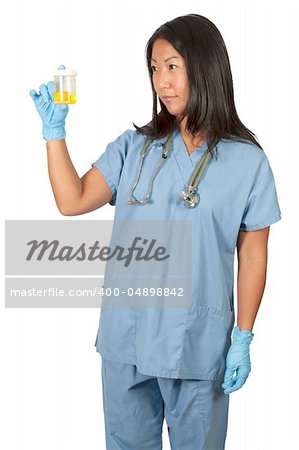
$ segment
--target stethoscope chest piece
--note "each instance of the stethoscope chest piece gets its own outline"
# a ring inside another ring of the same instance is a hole
[[[200,200],[200,197],[198,193],[195,188],[188,188],[190,189],[182,190],[180,193],[178,197],[180,199],[184,201],[184,203],[185,207],[190,209],[195,208],[198,204]]]

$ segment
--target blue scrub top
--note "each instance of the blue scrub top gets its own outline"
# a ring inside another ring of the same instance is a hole
[[[200,202],[195,209],[187,209],[178,197],[179,192],[187,186],[190,176],[207,147],[206,142],[189,155],[178,127],[173,134],[173,150],[154,181],[151,203],[141,206],[131,206],[127,203],[137,176],[141,150],[147,137],[129,128],[114,141],[108,144],[105,151],[92,165],[101,171],[113,194],[111,205],[115,205],[115,220],[192,220],[192,306],[187,308],[102,308],[95,346],[102,357],[114,361],[136,365],[139,372],[158,377],[213,380],[223,380],[226,366],[226,355],[231,343],[231,333],[235,322],[234,299],[234,257],[239,230],[248,231],[262,229],[280,220],[281,216],[273,174],[266,153],[254,144],[221,139],[213,153],[218,157],[211,159],[198,188]],[[167,141],[165,137],[155,140],[151,145],[151,150],[144,163],[142,174],[134,195],[139,199],[145,197],[151,176],[161,158],[162,146]]]

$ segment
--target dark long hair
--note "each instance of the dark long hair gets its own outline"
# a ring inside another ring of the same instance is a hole
[[[263,149],[256,139],[256,135],[243,125],[237,114],[234,101],[233,81],[228,54],[224,41],[218,29],[210,20],[203,16],[195,14],[191,14],[178,17],[160,26],[149,39],[146,46],[146,58],[153,96],[153,103],[152,120],[147,124],[140,127],[133,123],[138,132],[154,139],[168,136],[187,114],[186,130],[194,136],[204,131],[209,151],[211,151],[221,138],[252,143]],[[189,97],[186,108],[178,118],[169,113],[165,105],[160,100],[161,112],[157,113],[157,98],[152,79],[151,61],[153,45],[158,38],[166,39],[184,59],[189,83]]]

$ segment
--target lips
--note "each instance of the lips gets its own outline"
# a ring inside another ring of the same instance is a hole
[[[166,101],[170,100],[177,97],[178,96],[162,96],[162,99]]]

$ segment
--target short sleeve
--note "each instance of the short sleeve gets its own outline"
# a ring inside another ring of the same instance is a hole
[[[248,197],[245,209],[242,218],[240,228],[241,231],[246,231],[262,229],[280,220],[281,218],[281,211],[279,205],[274,178],[268,159],[265,152],[255,175],[252,187]]]
[[[115,141],[108,143],[108,144],[105,150],[96,161],[92,163],[92,167],[96,167],[103,175],[112,192],[113,196],[112,200],[109,203],[110,205],[115,206],[117,193],[118,188],[124,163],[130,143],[131,135],[132,130],[127,130],[119,136]]]

